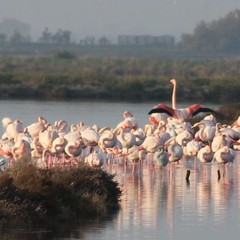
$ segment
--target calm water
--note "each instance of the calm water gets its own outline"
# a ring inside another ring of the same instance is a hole
[[[4,239],[170,239],[183,239],[187,240],[208,239],[239,239],[240,229],[240,188],[239,184],[240,174],[240,155],[238,153],[233,165],[229,168],[229,175],[218,180],[216,164],[207,165],[207,174],[204,175],[200,164],[194,165],[192,159],[185,164],[176,165],[174,175],[169,177],[167,168],[153,170],[150,166],[146,166],[133,177],[129,168],[126,172],[119,166],[113,166],[109,171],[116,174],[116,179],[121,185],[123,192],[120,211],[111,214],[105,219],[98,218],[94,221],[75,223],[69,223],[53,228],[42,227],[37,226],[31,230],[23,229],[13,229],[6,233],[1,234]],[[71,123],[85,122],[86,125],[92,125],[96,123],[101,127],[108,126],[115,127],[122,119],[122,113],[127,110],[131,111],[138,120],[141,127],[148,122],[147,112],[154,104],[108,103],[70,102],[52,102],[0,101],[0,117],[10,116],[14,119],[20,119],[26,127],[29,123],[35,122],[39,116],[43,116],[51,123],[59,119],[64,119]],[[190,182],[185,181],[186,171],[186,166],[191,169]]]

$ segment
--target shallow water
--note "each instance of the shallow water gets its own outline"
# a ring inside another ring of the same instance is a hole
[[[194,164],[194,160],[190,159],[185,163],[174,166],[174,174],[170,175],[167,167],[163,169],[152,169],[151,165],[145,164],[142,169],[137,170],[136,174],[132,176],[130,166],[126,169],[118,165],[114,165],[106,170],[112,173],[116,173],[116,179],[120,184],[123,191],[120,210],[111,214],[103,219],[99,217],[91,221],[65,223],[60,226],[50,227],[35,226],[31,229],[12,229],[8,232],[2,233],[2,237],[6,239],[128,239],[183,239],[187,240],[210,239],[239,239],[240,229],[240,189],[239,185],[240,173],[240,154],[238,153],[226,176],[222,176],[218,181],[217,167],[215,163],[207,165],[207,170],[205,175],[201,163]],[[86,125],[91,125],[96,123],[100,126],[116,126],[121,119],[123,111],[128,110],[133,112],[134,116],[138,119],[140,126],[148,122],[147,112],[154,104],[133,104],[123,103],[53,102],[0,101],[0,117],[10,116],[14,119],[19,119],[26,125],[35,121],[40,115],[46,118],[50,123],[58,119],[64,119],[71,123],[84,121]],[[185,180],[187,169],[191,170],[189,181]]]

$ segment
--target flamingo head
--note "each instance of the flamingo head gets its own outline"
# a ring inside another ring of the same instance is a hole
[[[171,83],[174,85],[176,84],[176,80],[175,79],[171,79],[170,82]]]
[[[240,127],[240,115],[236,121],[234,121],[234,126]]]

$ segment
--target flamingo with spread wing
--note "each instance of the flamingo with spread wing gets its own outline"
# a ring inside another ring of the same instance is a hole
[[[176,80],[174,79],[170,80],[170,81],[173,85],[172,103],[172,107],[168,106],[165,104],[161,103],[155,106],[150,110],[148,114],[160,113],[164,113],[174,118],[183,120],[194,117],[195,116],[200,113],[209,112],[214,113],[216,112],[212,109],[204,106],[200,104],[194,104],[189,106],[185,108],[176,108]]]

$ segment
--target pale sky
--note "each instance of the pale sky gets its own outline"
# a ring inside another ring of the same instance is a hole
[[[154,35],[163,35],[168,34],[179,38],[182,33],[192,33],[197,24],[202,21],[209,22],[223,17],[229,12],[235,9],[240,9],[240,0],[0,0],[0,23],[5,18],[12,18],[27,23],[31,25],[31,38],[36,39],[40,37],[44,29],[48,27],[50,32],[54,33],[59,29],[72,31],[72,38],[76,38],[77,41],[87,36],[93,36],[100,37],[104,36],[116,38],[118,35],[125,34],[141,35],[145,34]]]

